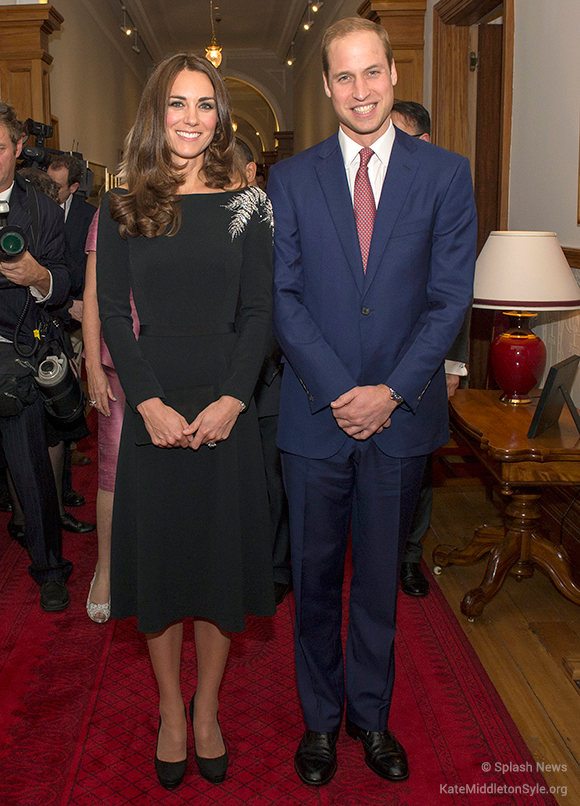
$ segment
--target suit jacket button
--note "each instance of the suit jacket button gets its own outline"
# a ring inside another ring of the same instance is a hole
[[[361,313],[366,316],[366,315],[370,314],[371,310],[371,309],[367,307],[363,307],[361,310]]]

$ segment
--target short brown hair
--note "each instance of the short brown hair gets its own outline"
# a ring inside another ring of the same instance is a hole
[[[321,51],[323,71],[327,81],[329,68],[328,57],[329,47],[334,40],[341,38],[353,33],[364,32],[368,32],[375,33],[382,42],[390,69],[393,63],[393,54],[386,29],[381,25],[366,19],[358,17],[347,17],[336,22],[331,26],[325,30],[322,40],[321,47]]]
[[[234,162],[235,141],[228,94],[223,78],[208,60],[190,53],[179,53],[166,59],[157,66],[145,86],[138,109],[135,123],[129,136],[121,171],[129,192],[123,195],[111,194],[111,215],[118,222],[121,235],[154,237],[163,233],[174,234],[180,227],[179,185],[184,181],[174,164],[166,133],[166,118],[169,95],[177,75],[184,70],[204,73],[212,83],[216,97],[217,123],[213,139],[205,151],[202,172],[206,186],[217,189],[229,186],[235,173]]]
[[[2,102],[0,105],[0,125],[2,125],[6,128],[15,151],[18,142],[24,133],[24,126],[21,121],[17,118],[16,112],[14,108],[8,104]]]
[[[70,154],[54,155],[51,160],[50,167],[56,170],[65,167],[68,173],[68,179],[67,184],[69,187],[77,182],[80,183],[83,177],[83,166],[79,159]]]

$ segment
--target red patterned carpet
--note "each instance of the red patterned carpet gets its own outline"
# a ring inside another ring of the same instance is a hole
[[[158,804],[282,806],[465,806],[511,804],[555,804],[526,747],[434,581],[431,595],[423,601],[400,596],[397,644],[397,675],[391,727],[409,752],[411,779],[396,786],[378,778],[364,765],[361,747],[342,732],[338,747],[339,769],[331,784],[318,790],[300,784],[291,761],[303,727],[295,686],[292,650],[292,596],[272,619],[252,620],[246,633],[235,637],[222,691],[220,719],[229,746],[231,761],[227,780],[220,786],[212,786],[199,777],[192,757],[184,784],[172,794],[158,786],[152,766],[156,731],[155,688],[144,645],[133,620],[98,626],[87,619],[84,607],[96,553],[96,536],[81,537],[65,533],[65,555],[76,564],[69,585],[72,605],[61,614],[43,614],[38,603],[38,588],[27,575],[27,554],[5,533],[8,516],[0,515],[0,689],[3,703],[0,715],[0,805],[5,806],[151,806]],[[86,495],[88,505],[74,514],[85,519],[93,518],[96,489],[96,462],[85,468],[74,468],[74,488]],[[190,623],[186,630],[183,692],[188,699],[195,688],[195,654]],[[94,435],[81,446],[94,456]],[[501,774],[495,764],[523,770]]]

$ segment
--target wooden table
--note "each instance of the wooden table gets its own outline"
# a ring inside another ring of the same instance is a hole
[[[539,503],[543,486],[580,485],[580,436],[566,407],[558,424],[533,440],[526,437],[535,409],[537,399],[527,406],[502,404],[498,401],[502,392],[466,389],[457,391],[450,401],[450,418],[455,437],[465,443],[491,474],[509,500],[505,509],[503,526],[483,526],[477,529],[469,545],[464,549],[441,544],[433,550],[433,560],[436,566],[469,565],[489,554],[486,570],[480,586],[465,593],[461,603],[461,611],[471,619],[481,615],[484,607],[500,589],[508,573],[521,580],[532,576],[536,564],[544,570],[561,593],[576,604],[580,604],[580,588],[572,580],[567,552],[547,539],[541,528]]]

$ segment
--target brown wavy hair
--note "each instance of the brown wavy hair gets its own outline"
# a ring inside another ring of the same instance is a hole
[[[112,218],[119,223],[119,231],[122,237],[143,235],[150,238],[162,234],[173,235],[179,230],[181,219],[179,187],[186,179],[174,164],[166,133],[167,106],[171,89],[178,74],[184,70],[203,72],[209,79],[216,91],[217,121],[214,137],[204,153],[203,165],[200,171],[207,188],[224,189],[232,184],[232,180],[239,180],[234,163],[235,139],[232,124],[228,93],[223,79],[210,62],[191,53],[180,53],[166,59],[156,67],[143,91],[134,125],[128,137],[121,173],[128,189],[126,194],[110,193],[110,208]]]

